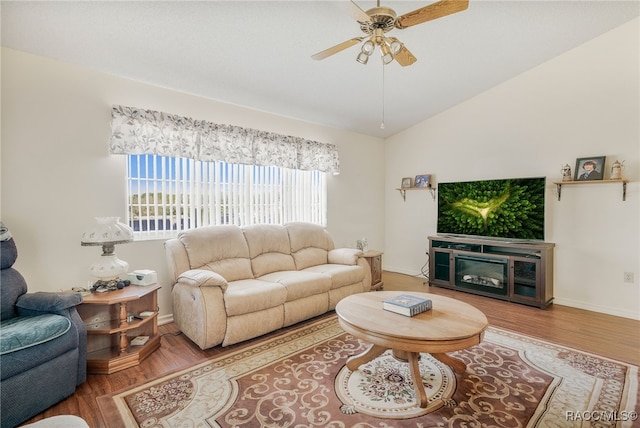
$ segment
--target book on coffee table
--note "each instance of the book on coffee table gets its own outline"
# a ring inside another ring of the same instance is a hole
[[[383,309],[389,311],[407,316],[413,316],[431,309],[432,307],[432,300],[406,294],[402,294],[389,299],[385,299],[383,302]]]

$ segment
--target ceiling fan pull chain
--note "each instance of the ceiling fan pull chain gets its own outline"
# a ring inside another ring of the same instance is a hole
[[[385,71],[385,64],[382,64],[382,119],[380,127],[380,129],[384,129],[385,127],[384,123],[385,121],[385,81],[384,77]]]

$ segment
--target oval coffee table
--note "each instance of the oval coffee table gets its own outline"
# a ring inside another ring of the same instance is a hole
[[[346,365],[351,371],[355,371],[359,366],[374,359],[388,349],[392,349],[394,357],[409,362],[415,393],[421,407],[426,407],[428,403],[427,395],[421,380],[418,362],[420,352],[428,353],[461,374],[466,370],[466,365],[463,361],[446,355],[446,353],[461,350],[479,344],[488,325],[487,318],[480,310],[466,303],[447,297],[425,293],[401,291],[377,291],[351,295],[341,300],[335,308],[341,327],[347,332],[371,344],[363,353],[349,358]],[[400,294],[409,294],[432,300],[432,309],[412,317],[397,314],[383,309],[383,301]]]

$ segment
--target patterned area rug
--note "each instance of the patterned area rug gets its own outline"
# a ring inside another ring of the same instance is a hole
[[[427,392],[428,404],[425,409],[417,406],[413,384],[408,363],[399,361],[392,355],[392,351],[388,350],[381,356],[363,365],[353,372],[345,366],[339,371],[335,384],[335,391],[339,398],[344,404],[341,408],[342,413],[351,414],[358,412],[381,418],[405,419],[424,415],[452,402],[451,398],[456,386],[453,370],[428,354],[421,354],[419,364],[422,382]]]
[[[388,352],[352,372],[344,366],[347,358],[364,350],[367,344],[344,332],[332,314],[289,332],[237,350],[187,369],[112,395],[99,397],[98,402],[102,414],[119,415],[122,420],[114,427],[349,427],[368,428],[379,427],[631,427],[638,423],[636,411],[640,408],[638,367],[589,354],[496,328],[489,328],[482,344],[453,354],[467,364],[467,372],[458,375],[426,353],[421,355],[420,370],[430,403],[425,410],[417,406],[406,362],[398,361]]]

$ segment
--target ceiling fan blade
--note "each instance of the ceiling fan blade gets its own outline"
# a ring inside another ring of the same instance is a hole
[[[417,61],[417,58],[403,45],[401,49],[398,53],[394,55],[394,59],[403,67],[411,65]]]
[[[356,3],[352,0],[350,0],[349,3],[341,3],[348,14],[354,19],[359,22],[370,22],[371,20],[370,16]]]
[[[405,14],[397,18],[395,24],[396,28],[402,29],[459,12],[468,9],[469,0],[442,0],[440,1]]]
[[[341,51],[359,43],[363,40],[363,37],[356,37],[341,43],[322,51],[315,54],[310,57],[315,60],[320,60],[324,59]]]

